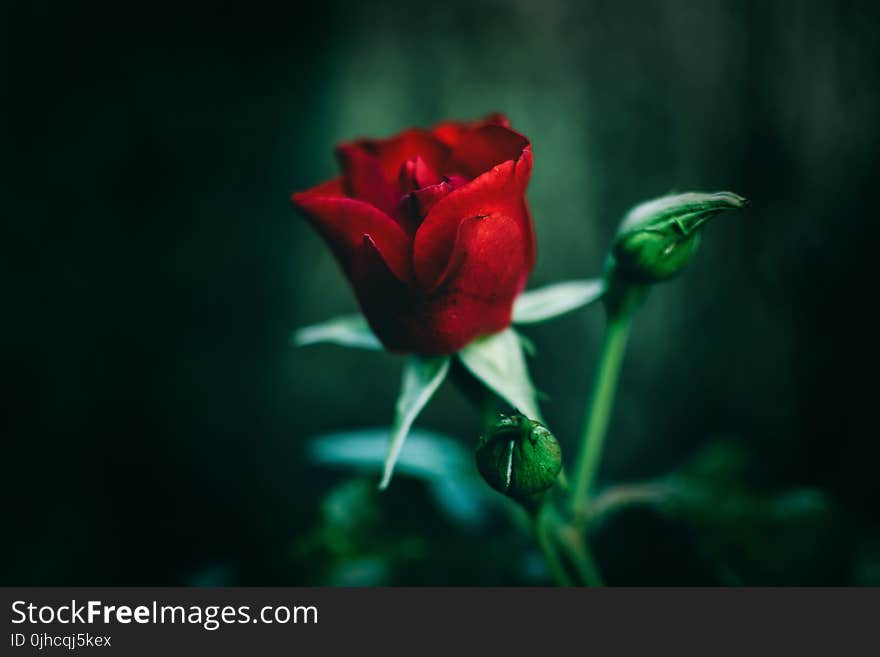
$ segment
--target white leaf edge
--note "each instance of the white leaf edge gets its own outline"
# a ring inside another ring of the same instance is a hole
[[[359,314],[341,316],[324,322],[297,329],[291,338],[295,346],[306,346],[321,343],[331,343],[346,347],[383,350],[381,343],[371,330],[365,318]]]
[[[458,356],[467,369],[491,390],[520,412],[532,419],[543,421],[537,399],[537,393],[530,377],[523,352],[523,345],[517,333],[513,329],[509,328],[501,332],[481,338],[469,344],[458,352]]]
[[[378,489],[385,490],[390,483],[394,467],[410,429],[415,419],[431,398],[445,378],[449,370],[451,360],[451,356],[444,356],[428,358],[416,356],[410,356],[405,359],[402,375],[401,389],[398,397],[380,484]]]
[[[556,317],[592,303],[601,298],[605,291],[606,286],[603,278],[566,281],[523,292],[515,301],[513,309],[513,324],[526,324],[542,322]]]

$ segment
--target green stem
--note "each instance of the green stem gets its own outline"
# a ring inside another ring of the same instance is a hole
[[[561,586],[570,587],[573,583],[566,570],[561,560],[556,546],[554,532],[550,532],[550,525],[555,523],[555,518],[552,514],[552,508],[550,504],[545,502],[532,516],[533,526],[536,542],[544,558],[550,572],[557,584]]]
[[[571,499],[572,511],[576,524],[583,525],[589,506],[589,497],[593,488],[601,458],[604,441],[612,409],[621,367],[631,327],[633,310],[628,308],[619,312],[609,312],[598,365],[593,385],[590,402],[587,409],[581,443],[581,449],[574,476],[573,490]]]
[[[577,529],[570,525],[563,523],[553,510],[553,523],[555,530],[555,538],[575,571],[581,584],[590,587],[602,587],[604,583],[587,540]]]

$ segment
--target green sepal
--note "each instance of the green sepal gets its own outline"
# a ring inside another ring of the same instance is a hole
[[[744,198],[731,192],[704,193],[691,192],[666,196],[637,205],[626,216],[621,224],[613,245],[609,273],[619,279],[631,284],[645,285],[663,281],[679,273],[690,261],[698,249],[701,231],[707,221],[722,211],[743,207],[747,202]]]
[[[458,357],[467,369],[488,388],[515,409],[532,419],[541,421],[541,414],[537,399],[537,392],[529,375],[523,351],[523,345],[517,333],[513,329],[509,328],[504,331],[475,340],[458,352]]]
[[[292,337],[292,341],[295,346],[306,346],[321,343],[330,343],[345,347],[360,348],[374,350],[383,350],[382,344],[372,331],[363,315],[353,314],[338,317],[321,323],[301,328],[295,331]]]
[[[513,309],[513,324],[525,324],[543,322],[592,303],[601,298],[605,290],[605,281],[601,278],[566,281],[523,292],[516,300]]]
[[[413,355],[406,358],[403,368],[401,389],[396,403],[394,417],[389,438],[388,450],[384,462],[382,477],[379,487],[383,491],[389,485],[395,464],[414,420],[431,398],[447,375],[451,360],[451,356],[423,357]]]

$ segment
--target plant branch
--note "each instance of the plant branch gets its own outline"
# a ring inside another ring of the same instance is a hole
[[[632,308],[627,307],[618,311],[609,310],[600,356],[586,413],[582,434],[580,452],[574,473],[571,508],[576,525],[582,525],[586,517],[593,488],[601,459],[604,441],[613,406],[617,385],[634,313]]]
[[[560,558],[555,541],[556,535],[556,519],[551,503],[545,501],[532,515],[532,521],[536,542],[544,558],[553,579],[561,586],[570,587],[573,583]],[[550,524],[555,525],[552,532]]]
[[[555,531],[555,538],[577,575],[580,584],[591,587],[602,587],[604,583],[588,542],[584,534],[571,525],[563,522],[553,510],[553,524]]]

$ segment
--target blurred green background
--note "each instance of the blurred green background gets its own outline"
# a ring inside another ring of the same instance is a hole
[[[533,142],[535,169],[529,192],[538,235],[539,260],[530,285],[597,275],[619,218],[634,203],[673,190],[733,190],[750,198],[751,208],[714,221],[686,275],[653,291],[636,322],[600,479],[603,484],[660,477],[719,441],[749,455],[747,467],[721,448],[721,469],[745,478],[731,493],[713,468],[687,523],[644,508],[622,512],[597,534],[597,553],[610,583],[880,583],[880,551],[873,527],[880,521],[878,350],[876,193],[880,139],[880,4],[872,2],[648,1],[329,2],[197,7],[161,2],[139,8],[71,2],[19,3],[3,8],[4,166],[2,181],[6,282],[1,383],[5,410],[0,475],[5,489],[0,574],[2,584],[528,584],[546,581],[538,557],[499,501],[476,523],[458,523],[423,479],[401,475],[384,496],[373,494],[374,476],[352,482],[347,471],[311,463],[305,446],[311,436],[388,424],[398,385],[399,359],[382,354],[323,346],[294,351],[288,340],[293,328],[356,310],[354,298],[323,244],[288,204],[289,194],[335,175],[333,144],[352,137],[389,135],[406,126],[504,111]],[[525,331],[539,347],[532,374],[547,395],[546,416],[571,459],[601,333],[601,311],[591,308]],[[464,398],[447,384],[417,424],[451,436],[467,451],[480,425]]]

